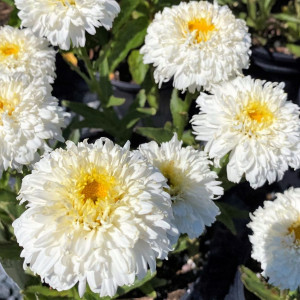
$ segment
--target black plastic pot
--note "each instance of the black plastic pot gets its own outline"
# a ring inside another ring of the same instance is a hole
[[[265,48],[261,47],[256,47],[252,49],[251,64],[249,69],[245,71],[245,74],[250,75],[255,78],[263,79],[268,81],[279,82],[285,82],[285,90],[288,94],[288,99],[299,105],[300,103],[300,58],[296,58],[291,55],[288,55],[283,53],[271,52]]]

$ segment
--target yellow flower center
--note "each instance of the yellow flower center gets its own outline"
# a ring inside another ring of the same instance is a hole
[[[19,95],[14,93],[13,95],[1,95],[1,92],[0,95],[0,125],[2,125],[2,115],[6,112],[11,117],[16,107],[20,102],[20,97]],[[7,97],[8,96],[10,97]],[[10,99],[7,99],[8,98]]]
[[[251,99],[248,103],[241,111],[237,118],[243,125],[243,129],[246,134],[248,134],[252,135],[256,133],[261,130],[268,128],[273,122],[275,118],[273,113],[270,110],[267,104],[256,100]]]
[[[104,171],[99,172],[99,170],[93,169],[88,173],[84,170],[82,170],[81,174],[75,185],[74,189],[70,190],[69,194],[76,218],[75,219],[78,224],[88,224],[89,228],[94,228],[103,224],[102,223],[107,221],[111,212],[116,208],[121,197],[117,183],[115,178]]]
[[[206,18],[202,18],[198,19],[194,19],[188,22],[188,28],[191,33],[195,34],[195,38],[197,42],[197,43],[204,42],[205,42],[210,39],[215,28],[214,24],[212,24],[212,22],[207,20]]]
[[[169,187],[168,191],[171,196],[176,196],[180,193],[181,189],[182,180],[181,171],[174,164],[176,163],[173,161],[167,161],[160,166],[160,170],[161,172],[167,180],[167,185],[168,183]]]
[[[295,238],[294,242],[297,244],[300,244],[300,218],[299,220],[293,223],[288,229],[289,234],[294,233]]]
[[[18,54],[20,50],[20,47],[18,45],[9,43],[5,43],[1,45],[0,46],[0,60],[4,60],[5,59],[9,56],[13,56],[17,57]]]

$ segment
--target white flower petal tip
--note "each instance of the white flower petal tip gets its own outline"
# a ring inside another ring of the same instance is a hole
[[[243,175],[253,188],[257,188],[261,186],[267,181],[271,183],[282,178],[289,166],[295,169],[300,168],[300,132],[299,107],[287,100],[287,95],[283,89],[283,84],[255,80],[249,76],[245,77],[238,77],[233,80],[213,87],[211,91],[212,95],[202,93],[197,100],[199,106],[201,110],[199,114],[193,116],[192,123],[196,140],[207,141],[205,149],[210,158],[218,160],[230,153],[227,169],[227,177],[231,182],[239,183]]]
[[[162,143],[160,147],[156,142],[152,142],[140,145],[139,149],[140,153],[166,177],[169,186],[164,189],[171,195],[173,213],[175,218],[175,224],[178,228],[180,233],[187,233],[190,238],[194,238],[199,236],[203,233],[205,226],[209,226],[216,220],[216,216],[220,213],[213,200],[223,195],[223,188],[219,185],[222,183],[216,180],[217,174],[209,169],[211,164],[204,152],[196,150],[191,147],[182,147],[182,142],[178,140],[176,133],[169,142]]]
[[[68,140],[66,150],[58,149],[46,155],[35,164],[32,174],[26,176],[23,180],[19,198],[22,202],[27,202],[27,209],[13,224],[18,243],[24,248],[21,254],[29,268],[53,288],[60,291],[70,289],[77,283],[80,296],[84,294],[87,283],[92,291],[103,296],[114,296],[119,286],[132,285],[136,277],[142,279],[147,273],[149,267],[152,273],[156,268],[156,258],[165,259],[172,248],[169,236],[177,236],[178,232],[172,223],[171,197],[162,189],[166,184],[165,178],[157,175],[157,171],[145,159],[129,150],[129,143],[122,147],[113,144],[109,139],[102,138],[90,145],[85,141],[76,145]]]
[[[154,75],[155,81],[161,86],[162,82],[166,82],[173,78],[174,87],[180,90],[193,92],[201,88],[210,89],[211,84],[228,80],[242,73],[242,69],[249,67],[249,60],[251,41],[247,26],[243,20],[236,19],[227,6],[219,6],[216,2],[212,4],[206,1],[191,1],[189,2],[182,2],[177,6],[170,8],[166,8],[161,12],[157,13],[152,23],[148,28],[145,40],[145,45],[141,48],[141,52],[144,56],[144,64],[153,64],[155,68]]]
[[[52,45],[57,46],[64,50],[70,49],[71,43],[73,47],[84,47],[86,40],[85,31],[92,35],[96,34],[96,28],[102,26],[108,30],[112,27],[113,20],[120,11],[119,4],[114,0],[16,0],[15,3],[18,9],[20,10],[18,15],[22,22],[22,26],[31,28],[34,33],[41,37],[46,37]]]
[[[36,37],[29,28],[21,30],[10,26],[4,26],[0,28],[0,66],[1,74],[11,75],[15,73],[23,73],[32,78],[47,78],[48,83],[53,83],[55,75],[55,52],[46,39]]]
[[[0,75],[0,170],[0,174],[9,168],[15,169],[20,171],[24,165],[28,165],[38,160],[39,156],[38,149],[42,152],[50,150],[45,140],[54,139],[63,142],[64,140],[62,136],[61,128],[65,127],[64,120],[64,113],[61,107],[58,106],[58,99],[51,96],[51,87],[48,82],[42,79],[31,81],[31,77],[23,74],[16,74],[13,76]]]
[[[269,278],[268,282],[273,285],[281,289],[296,290],[300,285],[300,270],[299,266],[300,248],[300,188],[291,188],[283,193],[276,194],[277,198],[273,201],[264,201],[264,208],[260,207],[251,215],[251,221],[248,226],[253,231],[253,235],[249,236],[252,247],[252,257],[261,263],[262,275]]]

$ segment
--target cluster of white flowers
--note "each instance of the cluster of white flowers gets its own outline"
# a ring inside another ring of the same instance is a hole
[[[146,63],[155,65],[154,78],[159,85],[173,78],[174,85],[178,90],[194,92],[203,88],[211,93],[201,93],[197,101],[201,110],[191,121],[197,140],[206,142],[204,152],[190,147],[184,147],[175,134],[171,140],[160,145],[155,142],[143,144],[135,151],[131,151],[129,142],[122,147],[105,138],[98,139],[94,144],[66,142],[66,149],[57,149],[48,154],[47,139],[63,140],[61,129],[64,125],[64,114],[56,98],[51,96],[51,84],[55,76],[55,52],[44,38],[64,50],[86,45],[86,32],[94,34],[99,26],[109,29],[120,8],[116,0],[15,0],[23,26],[29,28],[21,30],[6,26],[0,29],[0,65],[1,71],[0,82],[0,173],[9,168],[21,170],[24,165],[34,163],[32,173],[24,177],[19,197],[22,203],[27,203],[27,209],[13,224],[17,241],[23,248],[24,268],[28,267],[45,282],[59,291],[70,289],[77,284],[80,296],[85,293],[87,283],[92,291],[103,296],[114,296],[119,286],[132,285],[136,278],[142,279],[148,271],[155,272],[157,258],[166,259],[181,233],[185,233],[191,238],[199,237],[207,226],[211,226],[220,212],[214,201],[224,193],[216,172],[212,171],[213,159],[216,166],[223,157],[228,154],[227,178],[237,184],[244,176],[253,188],[281,179],[289,167],[300,168],[300,132],[299,107],[289,102],[281,84],[262,81],[242,76],[242,69],[249,67],[250,39],[245,21],[236,19],[228,7],[203,1],[184,2],[158,13],[149,27],[144,46],[140,49]],[[274,202],[266,201],[265,208],[256,210],[249,225],[255,234],[249,238],[253,244],[253,257],[261,262],[265,275],[270,277],[270,282],[282,288],[296,289],[299,285],[299,271],[295,263],[299,255],[300,235],[300,189],[291,189],[283,195],[279,194]],[[39,161],[38,150],[46,151]],[[284,278],[286,274],[293,274],[288,280]]]

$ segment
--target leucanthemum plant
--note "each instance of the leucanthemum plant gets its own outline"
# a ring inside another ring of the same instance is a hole
[[[207,89],[214,83],[219,83],[234,77],[242,72],[242,69],[248,68],[250,49],[250,38],[246,24],[243,20],[236,19],[227,6],[219,6],[216,1],[212,4],[206,1],[191,1],[187,3],[182,1],[178,6],[166,7],[163,11],[156,14],[154,20],[148,28],[145,43],[141,50],[144,57],[144,63],[149,64],[153,64],[155,68],[154,75],[155,81],[161,86],[162,83],[168,81],[173,77],[173,84],[176,89],[185,91],[187,89],[192,92],[203,87]]]
[[[11,75],[15,73],[23,73],[29,76],[34,80],[34,78],[40,79],[43,78],[48,78],[49,83],[53,83],[55,75],[55,52],[53,48],[49,46],[49,42],[45,39],[36,37],[29,28],[21,30],[10,26],[0,27],[0,65],[1,74]]]
[[[193,284],[194,290],[204,292],[203,280],[210,280],[211,270],[218,270],[219,295],[200,295],[208,299],[225,299],[237,268],[237,261],[251,261],[246,225],[249,217],[248,210],[253,211],[285,184],[280,181],[290,168],[300,168],[300,134],[299,107],[288,100],[283,84],[243,77],[242,71],[249,66],[250,36],[245,22],[236,18],[223,1],[89,0],[4,0],[15,7],[12,17],[19,15],[22,29],[0,26],[0,173],[0,258],[3,265],[17,282],[25,299],[102,300],[148,296],[152,299],[167,298],[167,293]],[[299,239],[298,189],[291,189],[273,202],[268,201],[251,216],[253,258],[261,262],[263,273],[275,287],[270,291],[268,284],[246,267],[240,267],[241,278],[247,289],[270,300],[275,295],[280,299],[297,299],[298,277],[297,258]],[[59,63],[57,78],[52,90],[51,84],[56,77],[54,62],[56,54],[61,55],[78,77],[73,81]],[[215,261],[230,262],[230,255],[234,256],[234,263],[212,265]],[[118,88],[126,85],[126,94]],[[89,90],[88,95],[82,95],[82,90]],[[129,82],[117,82],[126,78]],[[136,92],[127,98],[131,90]],[[267,187],[266,182],[275,184]]]
[[[64,50],[69,50],[72,44],[73,47],[84,47],[86,40],[86,32],[93,35],[96,33],[96,28],[102,26],[109,30],[112,26],[112,22],[119,12],[119,6],[117,2],[113,0],[28,0],[15,0],[15,4],[20,11],[19,16],[22,21],[22,26],[31,28],[34,33],[41,37],[46,37],[52,45],[57,46]]]
[[[178,228],[180,233],[186,233],[191,239],[200,236],[203,232],[206,226],[211,226],[215,221],[217,216],[220,212],[213,200],[220,197],[223,193],[223,188],[219,186],[221,182],[216,180],[218,175],[215,172],[210,170],[211,161],[209,161],[206,154],[202,151],[196,150],[191,147],[182,147],[182,142],[179,141],[176,133],[169,142],[162,143],[160,147],[155,141],[149,143],[140,145],[139,150],[144,157],[153,165],[160,170],[167,180],[168,186],[166,190],[171,195],[173,213],[175,218],[175,223]]]
[[[39,80],[31,81],[31,78],[23,74],[16,74],[13,76],[0,75],[0,139],[1,143],[0,150],[0,174],[9,168],[15,170],[21,170],[24,165],[29,165],[39,159],[40,153],[51,150],[47,143],[48,138],[63,142],[62,129],[65,125],[63,109],[58,106],[58,100],[51,95],[51,88],[47,81]]]
[[[252,244],[252,252],[251,256],[256,260],[260,262],[263,270],[262,275],[268,278],[269,283],[278,287],[283,290],[296,290],[300,285],[300,271],[298,261],[299,261],[300,243],[300,188],[291,188],[283,193],[277,193],[275,201],[264,201],[264,207],[259,207],[251,216],[251,222],[247,225],[254,233],[249,237]]]
[[[215,159],[216,163],[229,152],[229,162],[227,166],[227,179],[238,184],[244,175],[254,189],[261,186],[267,181],[271,183],[282,178],[289,165],[297,170],[300,166],[300,133],[299,106],[287,100],[287,95],[283,89],[285,85],[253,79],[249,77],[240,77],[213,87],[210,95],[202,92],[197,100],[200,110],[199,114],[193,116],[192,123],[196,140],[206,141],[205,150],[211,158]]]

